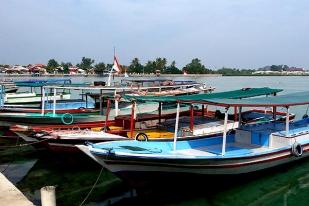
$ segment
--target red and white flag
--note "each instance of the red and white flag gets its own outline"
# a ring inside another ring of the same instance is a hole
[[[117,73],[121,73],[121,69],[122,71],[120,64],[119,64],[116,56],[114,56],[114,60],[113,67],[112,67]]]

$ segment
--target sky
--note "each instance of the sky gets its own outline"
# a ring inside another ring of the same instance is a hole
[[[52,58],[60,62],[71,62],[75,64],[80,62],[82,57],[90,57],[97,62],[112,63],[114,46],[120,64],[129,65],[134,57],[138,57],[143,64],[150,60],[154,60],[159,57],[166,57],[169,63],[176,60],[176,66],[181,68],[190,62],[194,58],[199,58],[205,66],[212,69],[224,67],[241,68],[259,68],[267,65],[278,64],[309,68],[309,2],[304,0],[165,0],[33,0],[0,0],[0,64],[14,64],[45,63]]]

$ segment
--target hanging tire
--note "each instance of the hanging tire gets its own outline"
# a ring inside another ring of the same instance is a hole
[[[72,114],[68,113],[64,113],[61,117],[61,120],[63,124],[68,125],[72,124],[74,122],[74,118]]]
[[[301,144],[300,144],[297,142],[295,142],[292,146],[291,151],[294,156],[298,157],[302,156],[303,152],[303,148],[302,148]]]
[[[137,133],[135,137],[135,140],[140,141],[148,141],[148,136],[144,133]]]

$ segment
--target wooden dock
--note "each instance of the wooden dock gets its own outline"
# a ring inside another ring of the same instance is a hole
[[[10,206],[34,206],[34,204],[25,197],[22,192],[17,189],[1,172],[0,174],[0,203],[1,205]]]

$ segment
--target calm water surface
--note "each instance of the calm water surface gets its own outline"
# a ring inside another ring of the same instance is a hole
[[[110,204],[119,205],[233,205],[268,205],[272,206],[299,205],[308,205],[309,199],[309,161],[305,160],[269,170],[263,172],[242,177],[222,179],[213,179],[202,185],[183,185],[180,179],[177,186],[167,191],[163,190],[149,191],[138,193],[107,171],[103,171],[96,186],[84,205],[106,205]],[[41,187],[48,185],[57,185],[57,205],[80,205],[92,187],[98,176],[102,168],[89,158],[84,156],[67,155],[59,155],[51,154],[45,151],[37,151],[30,147],[11,149],[3,149],[4,146],[16,144],[16,140],[0,140],[0,168],[4,173],[19,176],[25,176],[17,183],[17,187],[30,199],[37,204],[39,204],[39,191]],[[283,93],[289,93],[309,90],[309,77],[227,77],[187,78],[181,77],[174,79],[178,80],[182,79],[195,80],[216,87],[216,91],[222,91],[242,88],[247,87],[268,87],[285,89]],[[105,81],[105,78],[79,77],[73,79],[73,82],[91,82],[95,80]],[[305,113],[306,107],[299,107],[293,110],[293,112],[302,116]],[[37,160],[33,167],[28,171],[25,168],[25,164],[33,160]],[[166,178],[166,185],[172,184]],[[12,169],[13,165],[16,169]]]

